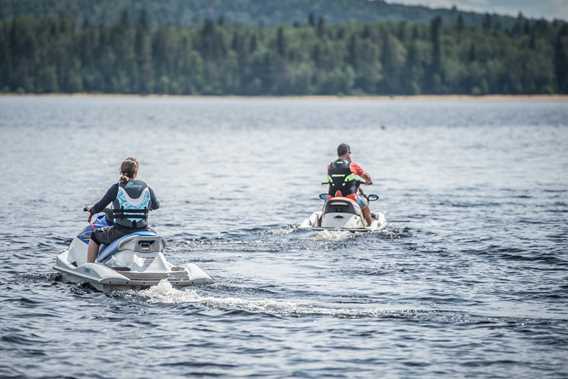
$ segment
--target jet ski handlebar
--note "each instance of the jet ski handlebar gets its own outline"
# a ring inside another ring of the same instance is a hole
[[[365,181],[357,180],[356,182],[360,183],[358,184],[367,185],[373,185],[373,182],[366,183]],[[321,182],[321,185],[328,185],[331,183],[329,182]]]
[[[371,194],[365,195],[367,194],[361,194],[369,201],[376,201],[381,199],[381,196],[377,194]],[[319,199],[326,201],[328,198],[329,194],[327,193],[321,193],[318,195]]]
[[[111,208],[107,208],[103,209],[100,213],[112,212],[114,210]],[[84,212],[88,212],[90,211],[90,207],[84,207],[83,210]]]
[[[106,216],[108,220],[113,220],[113,209],[111,208],[106,208],[99,212],[100,213],[104,213]],[[85,212],[90,212],[90,207],[84,207],[83,210]]]

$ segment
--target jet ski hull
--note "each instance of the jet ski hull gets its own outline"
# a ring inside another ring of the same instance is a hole
[[[118,269],[114,269],[98,263],[86,263],[80,266],[76,267],[63,261],[59,257],[53,268],[60,274],[63,281],[83,285],[89,285],[94,288],[101,291],[112,289],[144,289],[159,284],[160,281],[166,280],[175,287],[183,287],[195,285],[212,283],[213,279],[195,264],[188,264],[184,266],[176,266],[172,271],[164,272],[136,272]]]
[[[163,280],[167,280],[174,286],[180,287],[213,282],[212,278],[195,264],[174,265],[167,261],[163,253],[165,246],[164,240],[153,232],[144,231],[133,233],[123,237],[100,251],[95,263],[86,263],[89,230],[89,226],[72,241],[68,249],[57,256],[56,262],[53,268],[60,273],[64,281],[81,284],[87,284],[99,290],[127,288],[146,288],[156,285]]]
[[[326,230],[331,231],[369,232],[381,230],[386,226],[386,220],[383,213],[378,212],[374,215],[373,222],[369,226],[365,221],[361,210],[358,204],[351,199],[343,197],[335,197],[327,200],[323,207],[322,211],[315,212],[300,225],[300,228],[309,228],[313,230],[320,231]]]
[[[364,225],[362,220],[354,225],[330,225],[322,226],[321,224],[322,211],[315,212],[299,226],[302,229],[309,229],[315,231],[346,231],[355,233],[356,232],[370,232],[379,231],[385,228],[386,224],[386,219],[383,213],[379,212],[376,213],[375,218],[370,226],[362,226]]]

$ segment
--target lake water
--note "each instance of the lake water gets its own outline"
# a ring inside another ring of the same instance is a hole
[[[451,378],[567,378],[568,370],[568,101],[453,101],[198,98],[78,97],[4,97],[0,98],[0,377],[144,378],[202,376],[240,377]],[[179,290],[165,284],[142,291],[103,293],[59,281],[52,267],[56,256],[86,224],[82,206],[94,204],[117,179],[120,162],[129,155],[141,160],[140,176],[153,187],[163,207],[151,215],[151,223],[168,239],[168,256],[174,263],[195,262],[215,278],[215,284]],[[317,198],[326,167],[340,142],[349,142],[355,159],[374,176],[375,185],[366,189],[385,197],[371,206],[385,213],[389,225],[383,232],[362,235],[301,231],[295,227],[323,204]]]

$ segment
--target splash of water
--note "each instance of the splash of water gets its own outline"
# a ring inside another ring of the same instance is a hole
[[[355,234],[348,231],[335,231],[323,230],[314,235],[314,240],[340,241],[349,239],[354,238]]]
[[[298,228],[297,226],[293,225],[288,225],[288,226],[271,230],[272,235],[277,236],[285,236],[294,233]]]

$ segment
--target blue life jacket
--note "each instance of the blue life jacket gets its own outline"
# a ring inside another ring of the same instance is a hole
[[[114,223],[131,228],[141,228],[147,226],[148,214],[151,201],[151,196],[149,188],[146,183],[140,180],[130,180],[125,184],[119,183],[117,196],[113,203],[113,208]]]

